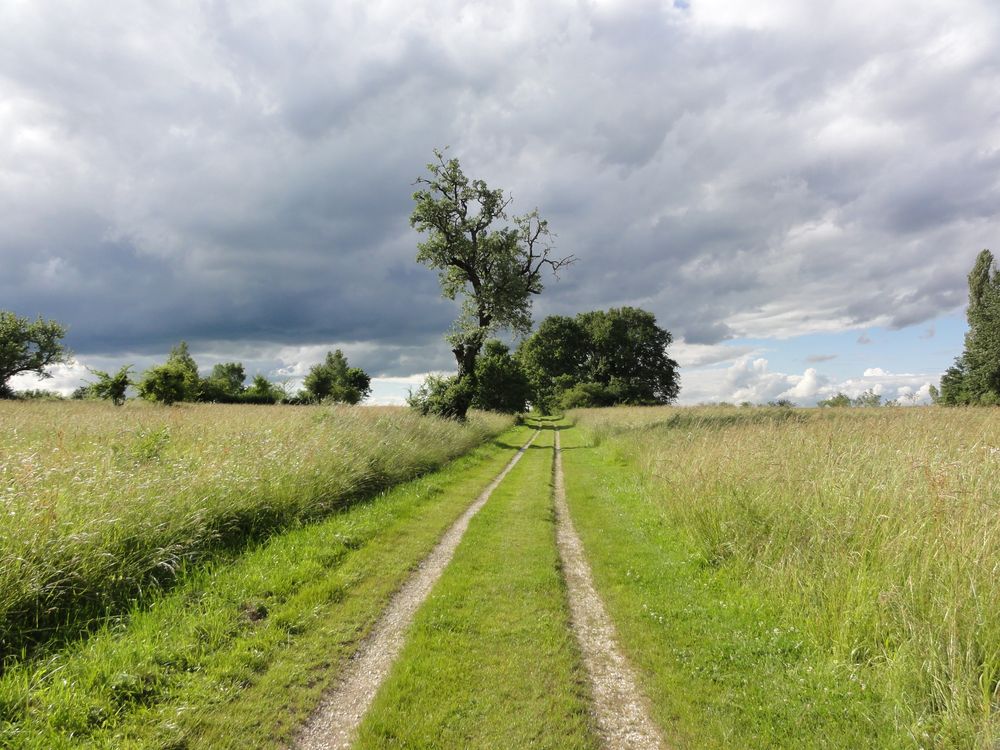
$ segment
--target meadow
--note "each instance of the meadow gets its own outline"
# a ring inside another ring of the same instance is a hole
[[[1000,411],[980,408],[881,408],[663,407],[584,409],[514,427],[512,418],[476,413],[464,425],[394,408],[104,405],[91,403],[0,402],[0,621],[7,651],[0,679],[0,745],[29,749],[86,747],[286,747],[420,560],[539,426],[541,433],[478,515],[408,632],[406,645],[360,729],[356,747],[544,747],[562,750],[602,746],[591,711],[594,699],[572,631],[552,512],[553,430],[560,430],[567,503],[601,596],[651,714],[672,748],[996,748],[1000,736]]]
[[[313,521],[396,484],[439,467],[512,425],[511,418],[478,413],[465,424],[418,417],[406,409],[387,407],[276,407],[187,405],[163,409],[136,402],[120,409],[94,402],[55,403],[0,401],[0,653],[4,666],[53,639],[57,641],[102,624],[107,616],[135,607],[175,581],[184,571],[221,552],[237,551],[280,530]]]
[[[995,747],[1000,731],[1000,416],[991,409],[898,408],[820,409],[733,408],[580,410],[571,414],[579,430],[567,467],[571,507],[626,643],[645,670],[649,692],[662,720],[690,747],[726,747],[742,741],[792,747]]]

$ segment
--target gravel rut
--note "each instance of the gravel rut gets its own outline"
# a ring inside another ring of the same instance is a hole
[[[554,500],[557,523],[556,530],[558,546],[568,591],[572,626],[580,646],[586,670],[591,683],[594,701],[593,708],[604,747],[610,750],[650,750],[667,748],[657,728],[650,718],[633,673],[618,645],[614,627],[595,588],[581,542],[571,521],[565,495],[559,434],[557,430],[555,438],[554,477]]]

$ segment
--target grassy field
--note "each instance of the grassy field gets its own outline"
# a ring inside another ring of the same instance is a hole
[[[172,590],[151,603],[48,656],[12,665],[0,678],[0,746],[38,750],[85,747],[232,748],[287,746],[302,722],[379,615],[391,595],[459,515],[499,471],[532,431],[522,426],[450,463],[443,469],[336,512],[324,520],[287,531],[231,559],[215,559],[181,577]]]
[[[792,410],[759,408],[673,409],[582,410],[572,415],[579,427],[567,434],[566,470],[569,501],[600,587],[667,734],[683,747],[903,747],[994,748],[1000,737],[1000,417],[996,410],[886,409]]]
[[[106,616],[134,608],[193,565],[225,550],[238,550],[281,529],[319,518],[356,500],[438,467],[510,426],[510,418],[477,414],[465,424],[422,418],[400,408],[201,406],[158,408],[136,403],[120,409],[93,403],[0,402],[0,631],[0,661],[6,666],[53,637],[65,638],[101,624]]]
[[[0,403],[0,610],[8,651],[0,679],[0,746],[30,749],[90,747],[232,748],[286,746],[402,582],[533,431],[502,418],[479,415],[464,425],[421,418],[399,409],[209,407],[111,409],[99,404]],[[567,499],[599,592],[671,748],[912,748],[995,749],[1000,741],[1000,411],[938,408],[802,409],[720,407],[578,410],[561,434]],[[551,494],[552,430],[546,429],[473,520],[452,561],[416,617],[402,654],[361,727],[359,747],[596,747],[589,691],[572,631],[554,536]]]

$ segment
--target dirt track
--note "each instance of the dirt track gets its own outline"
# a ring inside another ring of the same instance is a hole
[[[631,668],[617,644],[614,627],[595,588],[581,542],[573,526],[565,497],[559,431],[555,433],[554,476],[554,498],[557,542],[567,588],[573,630],[579,644],[592,689],[593,710],[604,747],[610,750],[661,750],[666,747],[647,710]],[[470,522],[540,433],[536,431],[491,483],[448,530],[412,576],[392,598],[386,610],[350,660],[340,681],[327,693],[298,736],[295,746],[301,750],[345,750],[352,745],[361,721],[403,647],[406,632],[414,616],[449,563]]]
[[[492,493],[519,460],[538,435],[537,430],[499,474],[449,529],[411,577],[393,597],[384,613],[352,657],[341,680],[323,699],[298,736],[295,746],[303,750],[339,750],[349,748],[354,739],[358,726],[403,646],[405,633],[415,614],[450,561],[472,518],[485,504]]]

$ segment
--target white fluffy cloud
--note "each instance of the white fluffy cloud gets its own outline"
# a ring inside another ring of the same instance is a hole
[[[891,373],[881,368],[868,368],[860,376],[839,380],[822,374],[815,368],[809,367],[801,374],[774,372],[769,369],[768,361],[763,358],[741,357],[727,368],[691,370],[682,373],[683,388],[679,400],[681,404],[724,401],[736,403],[748,402],[763,403],[785,398],[803,406],[811,406],[838,393],[843,393],[853,398],[871,390],[887,401],[896,400],[905,405],[926,403],[930,401],[929,387],[940,380],[940,374]]]
[[[47,374],[51,377],[41,378],[32,373],[23,373],[10,378],[9,385],[13,390],[24,390],[39,389],[53,391],[66,396],[70,395],[74,389],[93,379],[86,365],[77,359],[73,359],[69,363],[56,365],[47,369]]]

